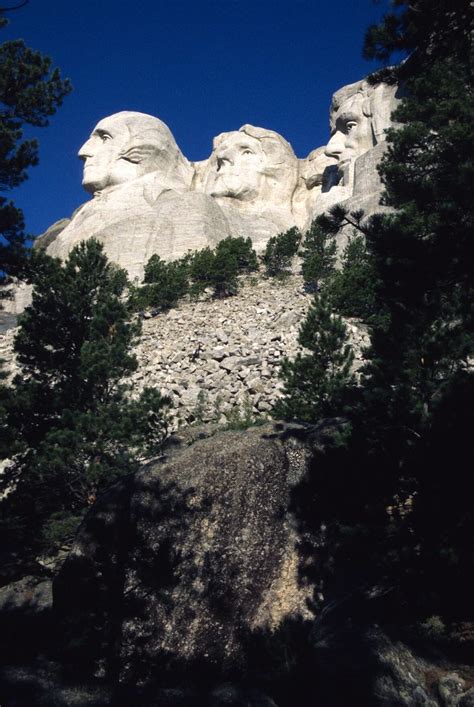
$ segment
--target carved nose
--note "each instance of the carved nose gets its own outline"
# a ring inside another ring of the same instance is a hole
[[[223,156],[217,158],[217,171],[219,171],[225,164],[233,165],[233,162],[229,157]]]
[[[339,157],[344,150],[344,142],[342,134],[337,131],[331,138],[326,146],[325,151],[325,155],[331,157]]]
[[[78,151],[78,155],[79,159],[84,160],[87,158],[92,156],[92,148],[91,150],[90,140],[87,140]]]

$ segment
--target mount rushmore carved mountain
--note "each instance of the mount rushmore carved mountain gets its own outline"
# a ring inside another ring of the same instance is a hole
[[[71,217],[61,219],[35,240],[36,247],[64,260],[76,244],[93,237],[103,243],[105,255],[125,269],[132,280],[143,278],[145,264],[154,253],[166,261],[175,260],[192,251],[214,246],[226,237],[250,237],[256,252],[262,252],[270,238],[295,226],[305,232],[315,218],[337,203],[342,203],[350,210],[362,209],[368,215],[385,208],[380,206],[382,187],[377,168],[386,146],[385,136],[401,94],[399,86],[381,83],[375,85],[364,79],[343,87],[334,93],[329,112],[330,136],[327,144],[314,149],[304,160],[297,158],[289,142],[275,131],[246,124],[238,130],[222,133],[214,138],[212,152],[206,160],[192,163],[183,155],[169,128],[158,118],[135,111],[123,111],[100,120],[77,154],[84,164],[82,185],[93,197],[77,208]],[[6,310],[19,314],[31,302],[31,286],[20,284]],[[344,228],[339,237],[341,250],[347,240]]]
[[[384,150],[385,134],[398,99],[398,87],[385,84],[371,85],[366,79],[339,89],[334,95],[330,110],[331,135],[327,145],[315,149],[304,159],[298,159],[289,143],[275,131],[249,125],[218,135],[214,140],[211,155],[204,161],[191,163],[182,153],[168,127],[157,118],[137,112],[124,111],[100,120],[77,155],[84,163],[83,187],[93,198],[77,209],[70,221],[63,220],[50,228],[36,243],[50,254],[64,259],[78,241],[93,237],[101,241],[109,258],[126,269],[132,278],[142,278],[145,263],[154,253],[166,260],[178,259],[188,251],[214,245],[227,236],[250,236],[257,251],[262,251],[270,237],[293,226],[305,230],[314,218],[336,203],[345,201],[350,208],[363,208],[370,213],[378,208],[381,185],[376,167]]]

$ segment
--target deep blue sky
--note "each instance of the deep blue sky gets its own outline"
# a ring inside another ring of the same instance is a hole
[[[51,56],[75,87],[47,128],[34,131],[40,142],[40,165],[30,171],[30,180],[10,194],[24,211],[28,232],[38,235],[57,219],[68,215],[88,197],[81,187],[82,165],[75,154],[98,120],[120,110],[136,110],[155,115],[168,124],[184,154],[192,161],[209,156],[213,136],[248,123],[276,130],[290,141],[298,157],[305,157],[311,149],[328,142],[328,109],[333,91],[366,75],[374,66],[361,58],[363,35],[368,25],[379,20],[388,3],[375,4],[370,0],[324,0],[137,0],[31,0],[25,8],[9,14],[10,26],[0,34],[2,40],[22,37],[29,46]]]

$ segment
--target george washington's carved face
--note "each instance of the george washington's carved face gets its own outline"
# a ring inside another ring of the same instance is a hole
[[[180,152],[168,127],[158,119],[142,113],[124,111],[105,118],[98,123],[89,138],[80,149],[78,155],[84,161],[83,186],[88,192],[95,193],[116,185],[133,180],[149,172],[159,170],[165,174],[177,172],[185,161]]]

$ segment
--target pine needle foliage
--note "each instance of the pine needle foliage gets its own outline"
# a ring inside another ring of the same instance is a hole
[[[335,312],[342,316],[360,319],[367,323],[371,323],[380,312],[376,296],[376,288],[377,274],[370,253],[367,248],[365,237],[355,231],[350,237],[342,255],[340,270],[336,270],[328,279],[325,284],[324,290],[333,307]]]
[[[326,216],[321,216],[312,222],[311,226],[305,236],[301,253],[302,261],[302,272],[304,281],[307,288],[313,292],[317,292],[321,285],[321,283],[334,273],[335,268],[337,248],[335,237],[337,230],[332,229],[332,223]]]
[[[293,257],[297,254],[302,236],[298,229],[294,227],[269,239],[262,257],[262,261],[265,267],[266,274],[271,277],[286,277],[289,273]]]
[[[159,312],[168,310],[176,305],[189,291],[189,258],[185,257],[175,261],[165,262],[155,253],[149,260],[145,266],[144,283],[142,287],[132,287],[130,292],[129,303],[133,311],[151,308]]]
[[[23,138],[25,126],[45,127],[72,88],[69,80],[62,79],[60,71],[52,67],[51,59],[27,47],[21,39],[0,44],[0,192],[7,192],[18,186],[27,179],[29,168],[38,164],[38,141]],[[25,226],[22,212],[6,196],[0,196],[0,285],[6,285],[12,276],[25,276],[27,261]],[[8,22],[0,14],[0,30]],[[2,296],[7,294],[3,289]]]
[[[472,457],[468,420],[474,393],[472,366],[474,347],[472,262],[474,222],[473,204],[474,102],[468,2],[394,0],[394,12],[368,34],[366,55],[385,60],[395,51],[410,52],[405,62],[384,72],[388,80],[403,80],[405,96],[392,118],[399,125],[387,132],[388,149],[379,168],[385,187],[384,202],[394,210],[362,221],[334,213],[335,222],[347,219],[364,238],[372,270],[377,319],[371,324],[371,342],[357,392],[345,410],[352,431],[343,448],[316,456],[312,475],[302,489],[298,502],[302,531],[313,536],[313,559],[328,599],[353,588],[377,587],[391,597],[392,607],[403,608],[404,621],[421,620],[437,614],[449,621],[464,620],[472,615],[473,576],[472,539],[474,533]]]
[[[238,289],[238,278],[240,274],[252,272],[258,269],[258,261],[250,238],[236,237],[227,237],[219,242],[214,250],[206,248],[191,254],[189,258],[189,274],[191,282],[190,292],[191,296],[197,297],[207,289],[212,287],[215,297],[221,298],[234,295]]]
[[[352,368],[354,354],[348,343],[347,329],[340,317],[334,315],[328,299],[322,294],[316,296],[300,329],[298,341],[309,353],[298,353],[293,362],[287,359],[283,362],[281,374],[284,381],[284,396],[275,409],[275,416],[287,419],[294,418],[315,423],[321,417],[341,414],[348,391],[354,383]]]

